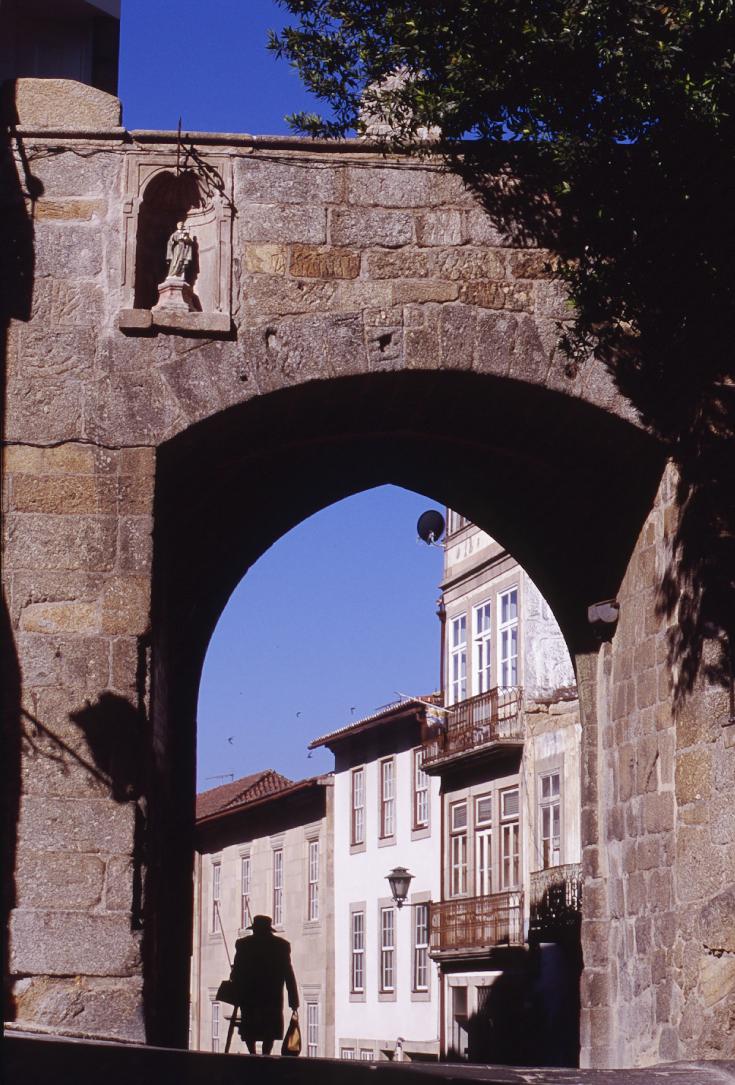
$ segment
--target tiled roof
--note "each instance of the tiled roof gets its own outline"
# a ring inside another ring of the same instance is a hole
[[[284,790],[292,786],[292,781],[271,769],[266,769],[201,793],[196,796],[196,819],[198,820],[229,810],[257,799],[261,799]]]
[[[385,722],[399,710],[422,707],[423,701],[415,698],[404,697],[381,708],[373,713],[340,728],[314,739],[309,745],[309,750],[322,745],[327,745],[331,742],[339,740],[352,734],[379,724],[385,717]]]

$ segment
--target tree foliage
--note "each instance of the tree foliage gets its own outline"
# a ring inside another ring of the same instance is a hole
[[[735,640],[735,421],[735,366],[731,341],[735,303],[735,2],[724,0],[431,0],[278,0],[294,16],[294,24],[271,38],[270,47],[293,63],[310,89],[330,106],[332,120],[301,113],[290,118],[296,130],[322,136],[339,136],[360,128],[365,112],[385,119],[393,146],[421,151],[418,129],[439,127],[442,144],[427,149],[448,156],[516,240],[535,241],[557,252],[577,315],[561,333],[572,369],[594,350],[605,362],[650,429],[669,446],[680,470],[680,526],[659,599],[662,610],[679,619],[671,638],[682,689],[690,687],[698,671],[703,639],[724,634]],[[718,668],[723,676],[731,664],[726,646]],[[404,78],[384,83],[396,71]]]

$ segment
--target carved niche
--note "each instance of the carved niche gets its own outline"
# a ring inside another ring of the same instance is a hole
[[[218,155],[197,156],[186,155],[182,165],[175,152],[130,155],[126,163],[126,189],[123,207],[122,305],[118,318],[119,329],[129,332],[160,328],[187,331],[227,332],[231,331],[232,205],[232,172],[229,158]],[[159,286],[167,277],[167,243],[181,221],[194,240],[194,256],[186,272],[191,311],[159,305]]]

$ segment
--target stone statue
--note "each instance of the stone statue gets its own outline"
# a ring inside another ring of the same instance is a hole
[[[185,227],[185,223],[182,221],[177,223],[177,228],[168,240],[166,257],[169,262],[168,278],[184,278],[187,270],[193,259],[194,247],[194,240]]]

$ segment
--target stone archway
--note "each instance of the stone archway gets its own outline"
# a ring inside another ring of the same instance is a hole
[[[16,215],[22,191],[32,194],[21,261],[31,305],[8,324],[5,476],[8,514],[3,569],[9,612],[10,668],[17,691],[9,716],[14,763],[22,781],[11,905],[12,1018],[30,1028],[176,1043],[184,1038],[182,951],[186,926],[170,920],[172,893],[187,901],[193,760],[193,699],[206,640],[234,582],[271,542],[310,512],[350,492],[387,480],[419,487],[460,508],[507,543],[549,597],[576,658],[584,715],[585,976],[582,990],[584,1058],[595,1065],[624,1065],[724,1051],[728,1005],[728,902],[735,876],[727,851],[725,771],[733,756],[721,690],[703,685],[680,720],[673,719],[665,652],[666,625],[656,612],[656,584],[675,522],[675,491],[662,456],[597,363],[567,378],[555,352],[564,297],[547,270],[549,253],[514,246],[441,163],[387,159],[367,143],[324,144],[208,135],[193,159],[215,185],[220,202],[211,311],[160,324],[135,306],[133,204],[145,176],[177,168],[176,134],[126,133],[102,120],[98,131],[18,130]],[[602,648],[592,639],[585,608],[612,595],[621,603],[617,632]]]

